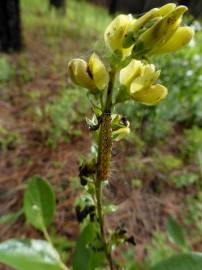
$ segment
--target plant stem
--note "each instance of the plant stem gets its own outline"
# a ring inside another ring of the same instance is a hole
[[[63,262],[60,256],[60,255],[56,249],[53,244],[50,236],[46,228],[44,228],[43,233],[46,239],[52,247],[56,253],[58,258],[58,263],[61,269],[62,270],[70,270]]]
[[[100,180],[96,185],[96,190],[97,206],[98,218],[99,220],[100,230],[102,241],[104,245],[104,249],[106,257],[108,261],[110,268],[110,270],[113,270],[113,263],[110,250],[109,251],[108,245],[105,234],[104,229],[103,208],[102,210],[102,183]]]
[[[111,250],[109,250],[109,246],[106,237],[104,229],[103,207],[102,202],[102,181],[107,179],[110,174],[110,167],[112,147],[112,131],[111,120],[112,100],[112,96],[115,78],[115,71],[112,71],[110,75],[110,80],[107,93],[104,109],[102,121],[99,134],[98,157],[96,178],[95,185],[96,193],[97,211],[101,237],[104,247],[105,254],[109,264],[110,270],[114,270],[111,254]]]

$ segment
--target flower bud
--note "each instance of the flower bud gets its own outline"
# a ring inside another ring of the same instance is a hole
[[[148,27],[146,25],[148,22],[149,21],[157,16],[158,8],[154,8],[146,13],[144,15],[137,19],[133,19],[129,24],[127,33],[124,35],[122,44],[124,48],[128,48],[134,44],[137,40],[141,33],[145,30],[145,26]]]
[[[137,21],[137,25],[134,25],[133,28],[131,27],[129,27],[129,29],[127,33],[124,36],[122,46],[123,44],[123,48],[128,48],[134,45],[138,40],[142,33],[143,33],[153,25],[160,20],[161,20],[162,17],[157,17],[151,18],[153,17],[148,17],[148,21],[144,21],[144,26],[142,21],[138,23],[139,18],[138,20],[135,20],[134,18],[133,23],[135,24]],[[131,24],[132,26],[132,23]],[[137,30],[134,30],[135,29]]]
[[[170,38],[171,38],[178,28],[181,22],[183,14],[188,10],[185,6],[179,6],[170,12],[146,31],[140,36],[133,49],[133,56],[136,57],[140,57],[146,55],[152,55],[154,51],[158,48],[158,49],[166,44]],[[163,12],[163,9],[160,11]]]
[[[131,15],[126,15],[120,14],[112,21],[106,29],[104,35],[104,39],[107,46],[114,52],[119,51],[123,52],[123,54],[127,54],[127,53],[132,50],[123,50],[122,42],[125,34],[128,30],[128,27],[133,18],[132,17]]]
[[[120,15],[115,18],[107,28],[105,32],[105,41],[108,47],[119,56],[124,57],[131,56],[136,59],[147,58],[147,57],[157,53],[163,53],[167,52],[164,48],[167,48],[166,43],[169,42],[169,47],[173,45],[174,49],[168,49],[168,52],[178,50],[185,45],[190,41],[193,35],[193,31],[189,29],[183,30],[178,30],[179,35],[174,35],[180,26],[182,20],[183,14],[187,11],[187,7],[183,6],[177,6],[173,3],[169,3],[159,8],[155,8],[145,13],[144,15],[137,19],[133,19],[131,15]],[[179,38],[177,37],[182,37],[182,42],[175,43],[172,38],[173,36]]]
[[[136,60],[132,60],[130,64],[120,71],[120,83],[126,87],[131,98],[135,101],[137,101],[146,105],[154,105],[158,103],[167,96],[167,89],[163,86],[155,83],[158,78],[160,74],[160,71],[155,71],[155,66],[153,65],[145,65],[140,61]]]
[[[93,93],[97,93],[99,89],[100,90],[104,90],[107,86],[109,82],[109,75],[104,65],[98,56],[94,53],[93,53],[90,58],[88,62],[88,63],[82,59],[74,59],[69,62],[68,66],[68,70],[71,78],[74,83],[88,89]]]
[[[69,74],[73,82],[78,85],[91,90],[94,91],[96,90],[96,87],[93,81],[88,72],[88,66],[86,62],[82,59],[74,59],[69,62],[68,67]]]

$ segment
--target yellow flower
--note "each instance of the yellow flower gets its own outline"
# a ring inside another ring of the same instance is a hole
[[[189,27],[180,27],[183,15],[187,11],[187,7],[183,6],[178,6],[177,8],[175,4],[167,4],[159,9],[153,13],[153,22],[156,15],[156,21],[149,27],[145,27],[144,31],[141,32],[137,39],[133,48],[133,58],[139,58],[156,54],[171,52],[173,52],[179,49],[184,46],[192,39],[193,35],[193,30]],[[137,21],[141,19],[140,17]],[[149,21],[146,22],[149,23]]]
[[[171,52],[173,52],[185,46],[192,38],[194,33],[192,29],[188,27],[180,27],[183,15],[187,11],[187,7],[183,6],[177,6],[173,3],[169,3],[159,8],[155,8],[145,13],[144,15],[137,19],[133,19],[132,15],[118,15],[109,25],[105,31],[104,38],[106,44],[113,52],[118,53],[124,58],[131,55],[132,52],[132,58],[140,59],[156,54]]]
[[[132,15],[126,15],[120,14],[109,24],[105,31],[104,35],[104,39],[106,44],[113,52],[117,52],[118,51],[122,53],[124,54],[122,55],[127,55],[131,53],[131,49],[124,49],[122,45],[124,35],[125,35],[128,30],[128,27],[130,23],[133,19]]]
[[[159,8],[157,13],[159,17],[160,16],[166,16],[166,15],[174,10],[175,10],[176,6],[177,5],[173,3],[169,3],[167,4],[166,4]]]
[[[128,28],[128,32],[125,35],[123,39],[123,47],[126,48],[127,48],[136,42],[141,34],[151,27],[156,23],[161,20],[163,16],[165,16],[170,12],[174,10],[177,4],[171,3],[165,5],[160,8],[154,8],[144,14],[144,15],[137,19],[134,19],[130,24]]]
[[[159,48],[153,49],[152,54],[158,54],[165,53],[174,52],[180,49],[190,42],[194,34],[194,32],[192,28],[190,27],[179,27],[176,31],[171,37],[164,45]]]
[[[114,141],[119,141],[127,136],[130,132],[130,128],[128,127],[124,127],[120,128],[112,132],[112,136]]]
[[[92,79],[89,74],[88,70],[88,66],[87,62],[82,59],[72,59],[68,64],[68,71],[71,78],[74,83],[78,85],[89,89],[94,91],[96,88],[94,83]]]
[[[150,64],[145,65],[140,61],[136,60],[132,60],[129,65],[124,68],[120,71],[120,84],[125,86],[126,87],[131,98],[135,101],[142,103],[146,105],[153,105],[157,104],[163,99],[167,96],[167,88],[159,84],[155,84],[155,83],[158,78],[160,74],[160,71],[156,71],[154,65]]]
[[[104,90],[107,86],[109,82],[109,75],[104,65],[98,56],[94,52],[89,59],[88,63],[82,59],[74,59],[69,62],[68,67],[69,74],[71,78],[74,83],[90,90],[94,93],[95,93],[99,92],[96,90]]]

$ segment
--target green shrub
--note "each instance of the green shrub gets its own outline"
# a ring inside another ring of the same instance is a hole
[[[200,128],[196,126],[195,125],[192,129],[188,129],[184,131],[184,137],[185,135],[184,141],[182,145],[182,152],[184,156],[190,157],[194,157],[198,151],[202,150],[202,128]]]
[[[70,136],[75,135],[80,135],[80,130],[75,128],[75,124],[80,122],[89,107],[88,107],[86,99],[85,91],[78,89],[63,89],[59,95],[55,97],[52,101],[48,102],[43,109],[36,107],[36,113],[39,117],[42,123],[42,129],[44,133],[48,135],[48,143],[54,146],[58,142],[62,140],[68,140]]]
[[[183,164],[182,160],[171,154],[161,153],[160,151],[156,150],[154,152],[154,158],[153,156],[154,161],[153,161],[155,168],[159,170],[164,173],[168,173],[171,172],[175,169],[179,169],[182,165]]]
[[[199,176],[197,174],[190,172],[185,171],[181,171],[174,175],[172,175],[171,180],[172,184],[173,182],[174,184],[177,188],[179,188],[191,185],[197,183],[199,179]]]
[[[10,80],[15,74],[15,70],[13,66],[11,64],[9,60],[5,57],[0,57],[0,83],[6,82]]]
[[[12,132],[7,129],[0,124],[0,150],[6,151],[4,150],[10,149],[14,147],[16,147],[14,146],[20,142],[20,140],[19,136],[16,132]]]
[[[187,199],[187,207],[188,209],[187,214],[185,220],[187,224],[187,225],[192,226],[192,237],[194,233],[197,239],[200,234],[201,236],[202,231],[202,192],[199,192],[198,195],[190,196]]]
[[[153,236],[152,242],[151,245],[149,245],[147,249],[148,255],[146,261],[147,264],[149,265],[153,265],[160,261],[173,255],[176,253],[172,248],[173,247],[168,246],[167,241],[167,239],[165,234],[159,231],[156,231]]]

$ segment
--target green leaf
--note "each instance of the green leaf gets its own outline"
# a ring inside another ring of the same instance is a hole
[[[21,240],[13,239],[4,242],[0,244],[0,262],[5,264],[18,270],[59,270],[61,269],[58,262],[58,255],[50,245],[48,242],[40,240]]]
[[[182,247],[185,247],[187,244],[185,239],[184,232],[181,226],[171,217],[169,217],[168,220],[167,225],[167,229],[169,240],[173,243]]]
[[[38,176],[33,176],[28,183],[28,185],[24,195],[24,211],[27,219],[33,226],[42,231],[52,222],[54,214],[55,208],[55,196],[53,191],[51,187],[47,181]]]
[[[11,223],[9,222],[14,222],[18,219],[21,214],[22,216],[23,211],[21,208],[20,210],[14,213],[10,213],[2,216],[0,218],[0,224]]]
[[[97,240],[96,237],[97,234],[96,225],[92,223],[89,223],[82,231],[76,245],[75,252],[73,258],[73,270],[93,270],[97,268],[98,267],[102,267],[105,260],[104,252],[100,251],[95,251],[89,246],[94,245],[101,245],[100,241]]]
[[[159,263],[151,268],[149,269],[152,270],[201,270],[202,268],[202,253],[188,253],[186,254],[182,254],[176,255],[170,258]]]

